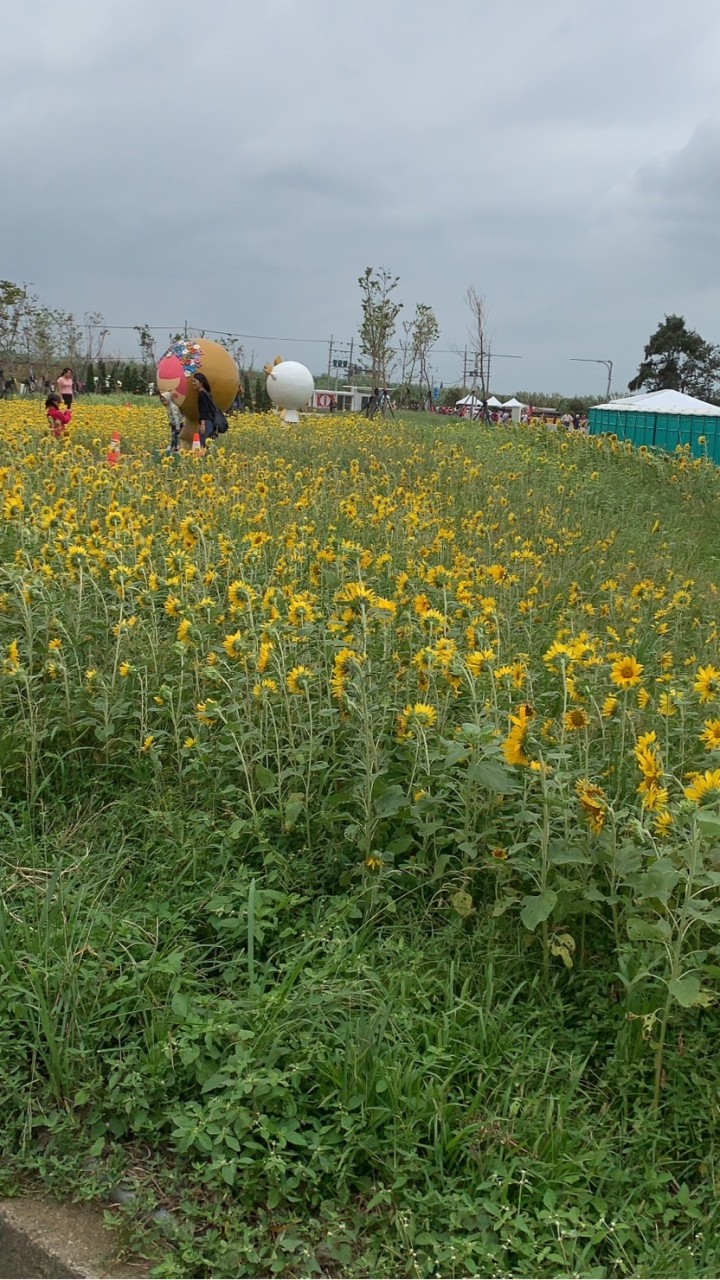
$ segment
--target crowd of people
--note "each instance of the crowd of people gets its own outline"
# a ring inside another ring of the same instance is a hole
[[[544,425],[557,428],[561,426],[570,431],[588,431],[588,418],[585,414],[564,412],[562,415],[559,410],[541,408],[530,405],[524,407],[519,418],[521,424]],[[490,407],[486,402],[474,405],[449,406],[440,410],[442,414],[493,424],[505,425],[513,421],[511,412],[507,409]]]
[[[183,416],[170,390],[158,393],[167,413],[170,433],[169,453],[177,453],[183,448],[191,447],[194,436],[198,435],[200,447],[204,449],[210,441],[227,430],[227,418],[214,401],[210,383],[204,373],[198,372],[190,379],[197,393],[198,423],[192,423]],[[49,426],[56,439],[62,438],[72,420],[72,409],[73,399],[78,389],[72,368],[66,366],[56,380],[54,390],[50,389],[45,401],[45,410]]]

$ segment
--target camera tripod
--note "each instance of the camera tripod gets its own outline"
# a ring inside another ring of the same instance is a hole
[[[378,411],[386,418],[389,413],[394,419],[394,413],[391,402],[389,389],[385,388],[381,389],[374,389],[366,408],[365,412],[365,416],[372,420]]]

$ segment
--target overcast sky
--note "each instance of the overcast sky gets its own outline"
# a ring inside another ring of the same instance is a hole
[[[463,363],[451,351],[467,340],[466,286],[471,283],[487,298],[493,347],[523,359],[494,362],[493,390],[596,391],[606,385],[603,367],[570,363],[570,357],[613,359],[618,391],[636,371],[646,339],[665,313],[679,311],[706,339],[720,342],[720,0],[359,0],[62,0],[22,0],[3,29],[3,183],[0,217],[0,277],[31,284],[44,302],[78,313],[98,308],[113,327],[149,322],[161,343],[181,324],[251,335],[244,344],[259,364],[279,353],[323,369],[330,334],[345,345],[358,330],[358,277],[365,267],[385,265],[400,277],[399,295],[410,312],[418,300],[434,306],[443,334],[434,361],[439,381],[457,382]],[[133,337],[116,330],[108,346],[131,351]]]

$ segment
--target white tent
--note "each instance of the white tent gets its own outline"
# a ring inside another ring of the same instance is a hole
[[[480,417],[482,410],[482,400],[470,394],[456,402],[455,408],[459,410],[463,417],[477,419]]]
[[[720,415],[720,407],[678,391],[667,389],[653,392],[646,392],[617,399],[594,407],[599,410],[626,412],[635,412],[678,415]]]
[[[522,410],[527,407],[514,396],[503,403],[503,409],[510,411],[513,422],[519,422]]]
[[[494,396],[490,396],[487,401],[488,407],[497,408],[502,407],[502,402],[498,398]]]

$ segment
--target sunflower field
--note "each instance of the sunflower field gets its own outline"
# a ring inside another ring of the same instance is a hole
[[[165,414],[156,407],[79,405],[67,437],[53,438],[37,405],[0,403],[0,964],[0,1069],[5,1191],[36,1184],[102,1200],[111,1185],[133,1190],[121,1215],[128,1248],[152,1258],[155,1275],[573,1276],[717,1275],[720,1250],[710,1226],[718,1194],[720,923],[720,480],[709,460],[638,452],[616,441],[536,428],[309,417],[290,429],[273,416],[243,415],[207,454],[168,455]],[[117,465],[106,460],[113,431],[123,442]]]

